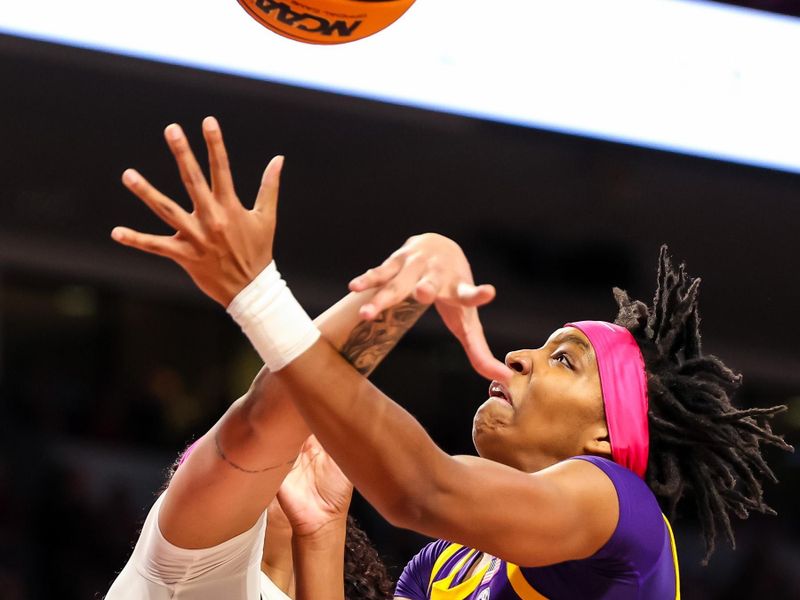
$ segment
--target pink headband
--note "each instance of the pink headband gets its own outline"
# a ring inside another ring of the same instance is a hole
[[[647,385],[643,356],[631,333],[623,327],[602,321],[582,321],[568,324],[564,327],[574,327],[586,335],[595,351],[613,458],[615,462],[627,468],[643,478],[647,467],[649,448],[648,407]]]

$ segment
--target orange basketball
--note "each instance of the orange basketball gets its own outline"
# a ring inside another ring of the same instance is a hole
[[[316,44],[341,44],[364,38],[386,28],[406,12],[415,0],[238,0],[239,4],[256,20],[269,29],[285,37],[302,42]]]

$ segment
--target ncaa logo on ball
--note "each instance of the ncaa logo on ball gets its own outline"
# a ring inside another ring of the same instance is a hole
[[[298,41],[315,44],[339,44],[353,41],[367,37],[387,27],[403,15],[415,0],[238,0],[239,4],[258,22],[279,35]]]

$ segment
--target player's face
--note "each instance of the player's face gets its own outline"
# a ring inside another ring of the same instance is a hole
[[[541,348],[513,351],[506,356],[506,364],[515,372],[508,381],[491,383],[488,400],[478,409],[473,421],[473,441],[481,456],[527,471],[533,472],[575,455],[586,454],[606,454],[609,449],[600,381],[594,351],[585,335],[575,328],[562,328],[553,333]]]

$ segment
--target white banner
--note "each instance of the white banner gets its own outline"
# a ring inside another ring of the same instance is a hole
[[[397,23],[369,39],[338,46],[312,46],[284,39],[258,25],[234,0],[139,0],[123,3],[106,0],[39,0],[32,2],[0,0],[0,32],[280,82],[489,119],[786,170],[800,173],[800,19],[690,0],[419,0]]]

